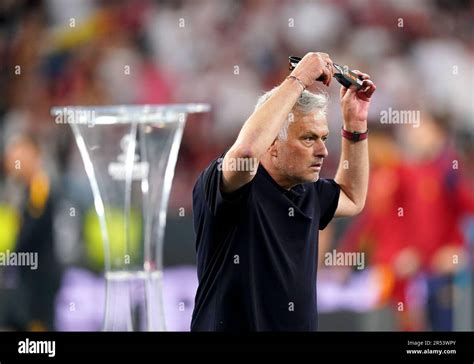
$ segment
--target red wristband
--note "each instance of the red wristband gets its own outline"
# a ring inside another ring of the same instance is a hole
[[[362,133],[356,132],[352,132],[348,131],[343,128],[341,130],[341,135],[347,139],[348,139],[355,142],[367,139],[368,135],[368,130]]]

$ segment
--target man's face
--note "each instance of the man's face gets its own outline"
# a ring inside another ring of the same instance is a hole
[[[4,163],[6,173],[16,180],[20,181],[27,180],[38,162],[38,151],[32,144],[27,141],[21,139],[14,142],[6,148]]]
[[[300,113],[294,113],[294,121],[289,124],[288,132],[288,136],[286,140],[281,140],[277,139],[271,151],[275,166],[281,176],[287,182],[291,185],[308,182],[316,182],[319,178],[319,174],[322,166],[323,160],[328,154],[325,144],[329,131],[327,122],[325,117],[321,117],[318,112],[314,112],[305,115]]]

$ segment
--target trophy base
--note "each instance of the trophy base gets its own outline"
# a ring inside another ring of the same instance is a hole
[[[106,301],[104,325],[104,331],[165,331],[165,325],[161,294],[162,290],[162,271],[112,271],[105,274],[106,280]]]

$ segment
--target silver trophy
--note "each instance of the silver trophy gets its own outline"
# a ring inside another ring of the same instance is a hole
[[[142,105],[85,107],[81,106],[53,107],[51,111],[57,124],[69,124],[72,129],[91,187],[103,243],[106,285],[105,316],[103,330],[108,331],[164,331],[165,327],[162,293],[162,252],[168,202],[176,163],[187,115],[191,113],[206,112],[211,108],[206,104],[176,104],[172,105]]]

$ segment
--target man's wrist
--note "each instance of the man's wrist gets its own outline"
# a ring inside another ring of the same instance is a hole
[[[306,88],[306,86],[303,81],[299,78],[293,75],[289,75],[286,79],[291,81],[297,84],[301,88],[301,92],[303,92]]]
[[[359,132],[355,131],[353,132],[346,130],[343,126],[341,129],[341,136],[353,142],[356,142],[361,141],[367,139],[368,135],[368,129],[367,129],[363,132]]]
[[[361,133],[365,132],[367,129],[367,121],[363,121],[365,122],[351,123],[343,123],[343,129],[348,131],[354,133],[354,132]]]

